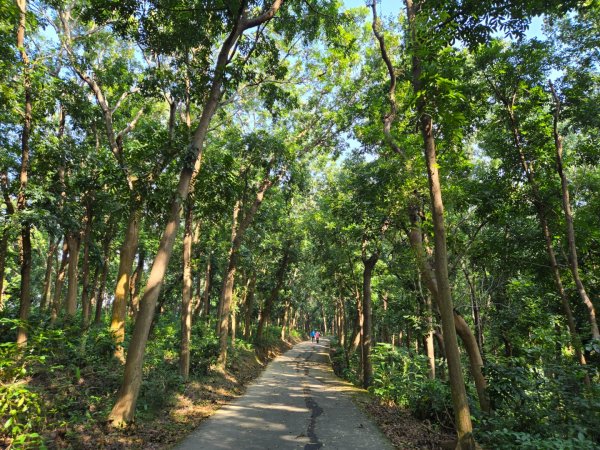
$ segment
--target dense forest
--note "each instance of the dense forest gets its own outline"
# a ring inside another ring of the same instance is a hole
[[[213,372],[228,370],[243,351],[260,351],[292,337],[305,339],[312,328],[332,337],[332,360],[337,373],[419,418],[456,435],[456,448],[591,449],[600,447],[600,334],[595,309],[600,303],[600,6],[596,1],[418,0],[345,4],[337,0],[0,0],[0,444],[10,448],[85,447],[79,436],[93,423],[123,433],[164,406],[160,399]]]

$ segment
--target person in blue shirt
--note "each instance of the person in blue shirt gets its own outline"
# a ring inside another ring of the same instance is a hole
[[[310,332],[311,342],[314,342],[315,335],[315,331],[313,330]]]

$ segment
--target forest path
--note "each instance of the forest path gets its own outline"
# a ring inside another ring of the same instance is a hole
[[[249,386],[245,394],[222,408],[214,415],[201,424],[198,428],[176,447],[177,450],[210,450],[225,449],[244,450],[297,449],[314,450],[318,449],[363,450],[385,450],[394,448],[369,418],[364,415],[351,400],[351,394],[356,388],[335,376],[332,371],[328,355],[329,341],[321,338],[321,343],[302,342],[271,362],[262,375]]]

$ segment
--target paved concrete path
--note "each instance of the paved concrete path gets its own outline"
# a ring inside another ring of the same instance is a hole
[[[319,346],[308,341],[299,344],[271,362],[263,374],[249,386],[245,394],[222,408],[204,422],[178,446],[176,450],[210,450],[225,449],[244,450],[297,449],[314,450],[318,449],[361,450],[390,450],[394,448],[369,419],[351,401],[350,394],[354,388],[334,375],[330,367],[328,353],[328,341],[322,338]]]

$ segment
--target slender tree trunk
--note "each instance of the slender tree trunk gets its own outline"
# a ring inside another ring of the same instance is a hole
[[[141,282],[142,275],[144,267],[145,257],[145,251],[143,248],[139,250],[138,256],[138,260],[136,268],[131,278],[130,285],[131,306],[130,309],[132,316],[135,322],[139,309],[139,305]]]
[[[483,354],[483,332],[480,318],[479,307],[475,290],[475,286],[469,275],[468,271],[463,266],[463,270],[469,289],[471,301],[472,318],[473,318],[475,328],[477,335],[477,343],[480,353]]]
[[[68,277],[68,285],[66,301],[66,312],[68,317],[72,318],[75,316],[77,307],[78,285],[78,264],[79,258],[80,238],[79,234],[72,233],[68,233],[66,237],[69,252]]]
[[[52,235],[49,240],[49,245],[46,257],[46,268],[42,296],[40,304],[40,311],[45,311],[50,304],[51,292],[51,285],[53,268],[55,255],[57,250],[59,241],[55,241]],[[0,273],[0,292],[2,288],[2,273]],[[1,303],[1,291],[0,293],[0,305]],[[3,266],[0,271],[3,269]],[[2,264],[1,260],[0,264]]]
[[[457,447],[462,450],[475,449],[476,445],[473,435],[473,430],[462,370],[454,320],[453,305],[448,273],[443,201],[437,161],[432,119],[426,112],[425,97],[421,95],[417,101],[417,114],[420,120],[420,129],[423,139],[434,230],[435,249],[435,270],[438,292],[438,301],[440,310],[446,354],[448,365],[458,443]],[[417,9],[411,0],[405,0],[411,36],[412,64],[412,82],[415,95],[424,94],[421,79],[421,63],[418,53],[419,49],[416,37],[416,23]]]
[[[205,282],[203,294],[202,298],[203,308],[203,314],[207,323],[210,318],[210,291],[212,287],[212,283],[214,272],[212,262],[212,254],[208,254],[207,263],[205,275]]]
[[[2,236],[0,239],[0,312],[4,311],[3,310],[4,304],[4,285],[5,271],[7,255],[9,235],[9,230],[7,226],[2,232]],[[52,260],[50,260],[50,277],[52,272]],[[48,270],[47,268],[46,276],[48,276]],[[42,300],[44,302],[45,295]]]
[[[580,364],[586,365],[586,361],[581,348],[581,340],[575,322],[568,298],[564,289],[560,273],[553,246],[552,237],[548,224],[546,207],[539,192],[538,186],[534,176],[533,168],[527,161],[521,141],[521,135],[513,109],[512,105],[504,99],[507,112],[510,121],[514,144],[519,156],[521,166],[526,176],[533,193],[534,205],[542,231],[549,260],[556,287],[559,294],[567,322],[575,352]]]
[[[251,336],[251,326],[252,316],[254,308],[254,298],[256,283],[256,272],[252,271],[250,278],[247,295],[246,296],[245,308],[244,329],[244,339],[249,340]]]
[[[119,266],[113,304],[112,305],[112,316],[110,329],[114,336],[116,344],[115,357],[122,362],[125,360],[123,344],[125,337],[125,325],[130,279],[131,271],[138,244],[139,231],[140,211],[136,208],[130,214],[123,243],[121,247]]]
[[[280,337],[282,341],[286,341],[286,329],[289,325],[290,313],[290,302],[288,298],[285,302],[284,310],[283,323],[281,330],[281,334]]]
[[[424,106],[417,109],[421,116],[421,129],[424,141],[434,228],[435,250],[435,268],[445,347],[448,364],[456,425],[460,449],[475,449],[476,445],[472,433],[473,429],[461,365],[454,319],[454,311],[448,276],[446,245],[446,237],[444,221],[444,213],[442,197],[431,118],[424,113]],[[420,73],[418,73],[416,79],[420,79]],[[418,93],[421,89],[415,89]]]
[[[435,359],[434,338],[433,313],[431,295],[429,292],[424,298],[426,306],[427,321],[426,348],[427,355],[428,359],[429,369],[429,379],[435,379],[436,375],[436,364]]]
[[[578,259],[575,232],[571,207],[568,181],[563,168],[563,139],[558,130],[558,124],[560,112],[560,102],[552,84],[550,81],[550,86],[552,91],[555,107],[553,126],[553,131],[556,153],[556,170],[561,180],[561,194],[563,210],[566,222],[570,269],[581,300],[587,308],[592,337],[593,339],[600,340],[600,333],[597,322],[594,306],[587,293],[579,274]]]
[[[104,239],[103,246],[103,256],[101,277],[99,290],[98,290],[97,294],[94,322],[97,325],[101,324],[102,318],[102,309],[106,290],[107,278],[109,270],[110,252],[110,244],[112,240],[112,232],[110,228],[106,235]]]
[[[183,276],[182,299],[181,324],[181,339],[179,369],[181,376],[185,382],[189,378],[190,362],[190,348],[192,320],[192,304],[191,300],[192,292],[192,269],[191,265],[192,245],[192,223],[193,219],[192,214],[192,205],[186,205],[185,224],[185,228],[183,242]]]
[[[89,203],[86,208],[86,212],[85,225],[83,237],[84,246],[82,266],[82,304],[83,328],[86,329],[89,327],[91,312],[91,305],[89,275],[90,270],[89,265],[90,243],[92,227],[93,215],[92,207]],[[93,202],[93,198],[89,200]]]
[[[200,168],[203,144],[207,134],[209,125],[218,105],[222,93],[223,75],[229,60],[230,52],[245,29],[257,26],[273,17],[281,5],[281,0],[275,0],[271,7],[259,17],[250,20],[243,16],[238,17],[232,30],[223,44],[217,58],[214,78],[190,147],[191,165],[184,165],[180,174],[177,191],[172,200],[167,224],[160,243],[140,305],[140,309],[129,348],[125,368],[124,380],[118,392],[116,402],[109,416],[109,421],[118,426],[133,419],[142,379],[142,368],[146,344],[158,297],[172,252],[179,224],[181,204],[186,200],[193,175]]]
[[[54,295],[52,303],[51,312],[51,319],[54,323],[58,315],[60,309],[61,303],[61,297],[66,273],[66,269],[69,259],[69,249],[66,237],[63,242],[63,246],[60,266],[57,271],[55,284],[54,287]]]
[[[378,253],[375,253],[367,259],[364,255],[362,260],[364,265],[363,276],[363,299],[362,303],[363,315],[362,339],[361,340],[362,347],[361,352],[363,360],[362,366],[363,372],[362,380],[364,388],[368,388],[371,384],[373,375],[372,366],[370,358],[370,354],[372,345],[372,307],[371,286],[372,272],[379,257]]]
[[[225,340],[227,339],[228,327],[228,318],[224,321],[224,306],[227,302],[227,314],[229,314],[229,310],[231,299],[233,295],[233,290],[235,274],[237,267],[238,255],[237,253],[241,245],[241,241],[236,241],[236,235],[238,231],[238,218],[241,205],[241,201],[236,201],[233,210],[232,224],[230,246],[228,257],[228,262],[227,271],[224,278],[219,301],[217,319],[217,334],[221,335],[222,326],[225,324]]]
[[[32,93],[29,58],[26,52],[24,40],[25,36],[27,4],[27,0],[16,0],[19,11],[19,21],[17,31],[17,47],[20,53],[23,66],[24,108],[23,124],[21,138],[21,154],[20,185],[17,200],[17,210],[22,214],[26,209],[26,196],[30,154],[29,141],[32,125]],[[31,226],[28,220],[24,219],[21,224],[20,245],[20,255],[21,273],[19,319],[23,324],[27,323],[31,307]],[[17,333],[17,343],[24,346],[27,341],[27,326],[19,326]]]

